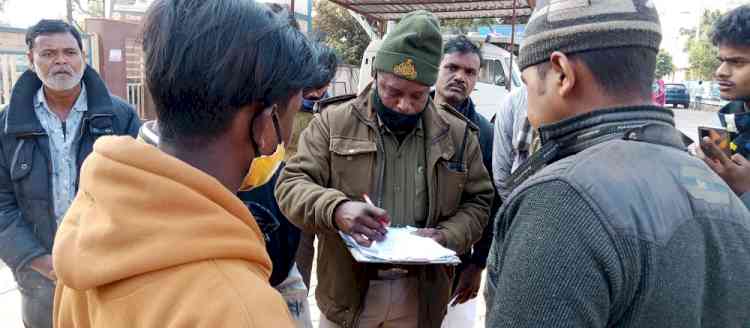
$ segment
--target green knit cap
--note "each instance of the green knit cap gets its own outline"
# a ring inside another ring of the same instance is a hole
[[[426,11],[420,10],[406,15],[386,37],[376,55],[374,62],[374,69],[394,74],[405,79],[415,81],[431,87],[436,82],[440,63],[442,59],[442,39],[439,21],[434,15]]]

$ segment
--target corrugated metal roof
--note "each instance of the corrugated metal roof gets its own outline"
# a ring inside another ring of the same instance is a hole
[[[335,3],[369,18],[382,21],[387,20],[396,20],[408,13],[417,10],[426,10],[432,12],[439,18],[446,19],[490,18],[508,18],[512,16],[514,0],[329,0]],[[530,16],[532,11],[525,0],[515,0],[517,8],[516,13],[518,17]]]

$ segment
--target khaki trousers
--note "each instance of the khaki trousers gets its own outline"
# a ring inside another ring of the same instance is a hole
[[[360,316],[358,328],[414,328],[418,327],[418,314],[419,310],[417,280],[416,278],[409,277],[393,280],[375,280],[371,281],[366,297],[364,306],[364,310]],[[330,321],[321,313],[319,328],[340,328],[340,326]]]

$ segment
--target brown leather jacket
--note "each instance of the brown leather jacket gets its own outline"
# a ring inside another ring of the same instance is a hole
[[[391,191],[382,186],[383,172],[382,142],[370,103],[372,89],[367,89],[357,98],[326,109],[316,116],[301,136],[296,155],[289,160],[277,184],[276,196],[281,209],[292,222],[304,230],[316,232],[320,240],[317,267],[318,283],[316,298],[322,313],[330,320],[344,327],[356,327],[368,286],[371,267],[355,261],[338,235],[333,223],[334,210],[339,204],[348,200],[362,201],[361,196],[368,192],[376,203],[382,193]],[[423,115],[427,144],[428,210],[427,227],[440,227],[445,233],[448,247],[463,254],[479,239],[488,220],[493,194],[492,183],[484,166],[475,126],[467,121],[453,109],[438,110],[431,100]],[[418,267],[420,299],[420,327],[440,327],[449,300],[453,267],[442,265],[430,265]]]

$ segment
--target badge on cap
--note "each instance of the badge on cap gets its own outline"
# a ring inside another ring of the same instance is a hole
[[[412,59],[408,58],[402,63],[394,66],[393,73],[399,76],[409,80],[415,80],[417,77],[417,72],[414,64]]]

